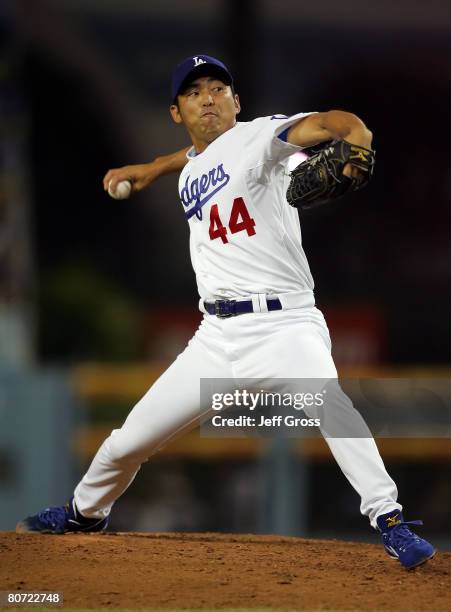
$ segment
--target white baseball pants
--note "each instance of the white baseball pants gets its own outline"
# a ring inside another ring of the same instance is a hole
[[[184,350],[134,407],[121,428],[113,431],[100,447],[87,472],[74,491],[75,501],[80,512],[86,517],[101,518],[109,514],[114,503],[132,482],[142,463],[173,438],[199,425],[200,409],[200,378],[207,378],[337,378],[337,372],[332,358],[329,334],[322,314],[315,306],[267,313],[253,313],[222,319],[206,314],[199,328]],[[342,471],[361,498],[360,512],[369,517],[372,526],[376,527],[377,516],[402,507],[397,502],[397,487],[388,474],[372,437],[346,438],[327,437],[326,441]]]

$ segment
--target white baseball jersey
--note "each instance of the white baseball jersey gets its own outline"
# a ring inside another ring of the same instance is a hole
[[[101,446],[88,471],[74,491],[74,497],[78,510],[86,517],[102,519],[109,514],[114,503],[132,482],[141,464],[175,437],[197,426],[200,414],[199,387],[200,379],[219,379],[336,378],[337,374],[330,350],[330,341],[324,319],[313,303],[313,282],[302,247],[298,214],[286,203],[287,160],[298,148],[283,142],[277,135],[305,115],[299,114],[288,119],[278,116],[260,118],[248,123],[239,123],[211,143],[204,152],[191,158],[180,177],[180,196],[189,222],[191,255],[202,300],[251,296],[253,301],[256,294],[278,294],[284,310],[267,313],[263,310],[225,319],[206,315],[185,349],[135,406],[120,429],[114,430]],[[345,475],[361,497],[361,512],[369,516],[372,526],[377,527],[377,516],[403,507],[397,503],[397,487],[388,475],[372,438],[328,437],[326,441]],[[286,310],[283,298],[307,295],[306,301],[294,301]],[[337,407],[342,410],[347,405],[344,399]]]
[[[287,168],[288,158],[301,148],[283,141],[277,135],[310,113],[301,113],[288,118],[282,114],[258,118],[250,122],[237,122],[235,126],[217,138],[201,154],[196,154],[193,148],[187,153],[189,161],[180,175],[179,184],[180,198],[190,225],[190,252],[201,301],[225,298],[237,298],[254,294],[283,294],[302,291],[313,291],[313,281],[302,245],[300,224],[297,210],[288,205],[285,196],[289,180]]]

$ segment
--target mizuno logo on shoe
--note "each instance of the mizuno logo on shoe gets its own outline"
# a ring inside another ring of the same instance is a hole
[[[384,520],[386,520],[387,527],[390,528],[401,523],[401,521],[399,518],[399,514],[396,514],[396,515],[389,517],[388,517]]]

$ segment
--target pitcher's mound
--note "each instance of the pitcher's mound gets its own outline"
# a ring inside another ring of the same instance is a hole
[[[64,595],[64,608],[251,608],[361,610],[450,610],[451,576],[451,553],[438,553],[436,557],[417,569],[408,571],[387,556],[381,545],[303,539],[273,536],[206,534],[165,534],[119,533],[54,536],[37,534],[19,534],[2,532],[0,536],[0,589],[4,591],[61,591]]]

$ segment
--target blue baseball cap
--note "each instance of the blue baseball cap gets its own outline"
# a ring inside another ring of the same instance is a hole
[[[217,59],[207,55],[196,55],[186,59],[175,68],[172,78],[172,85],[171,89],[172,95],[172,100],[175,101],[182,88],[187,85],[191,81],[204,76],[216,76],[227,85],[232,85],[233,81],[232,77],[228,69],[224,63]]]

